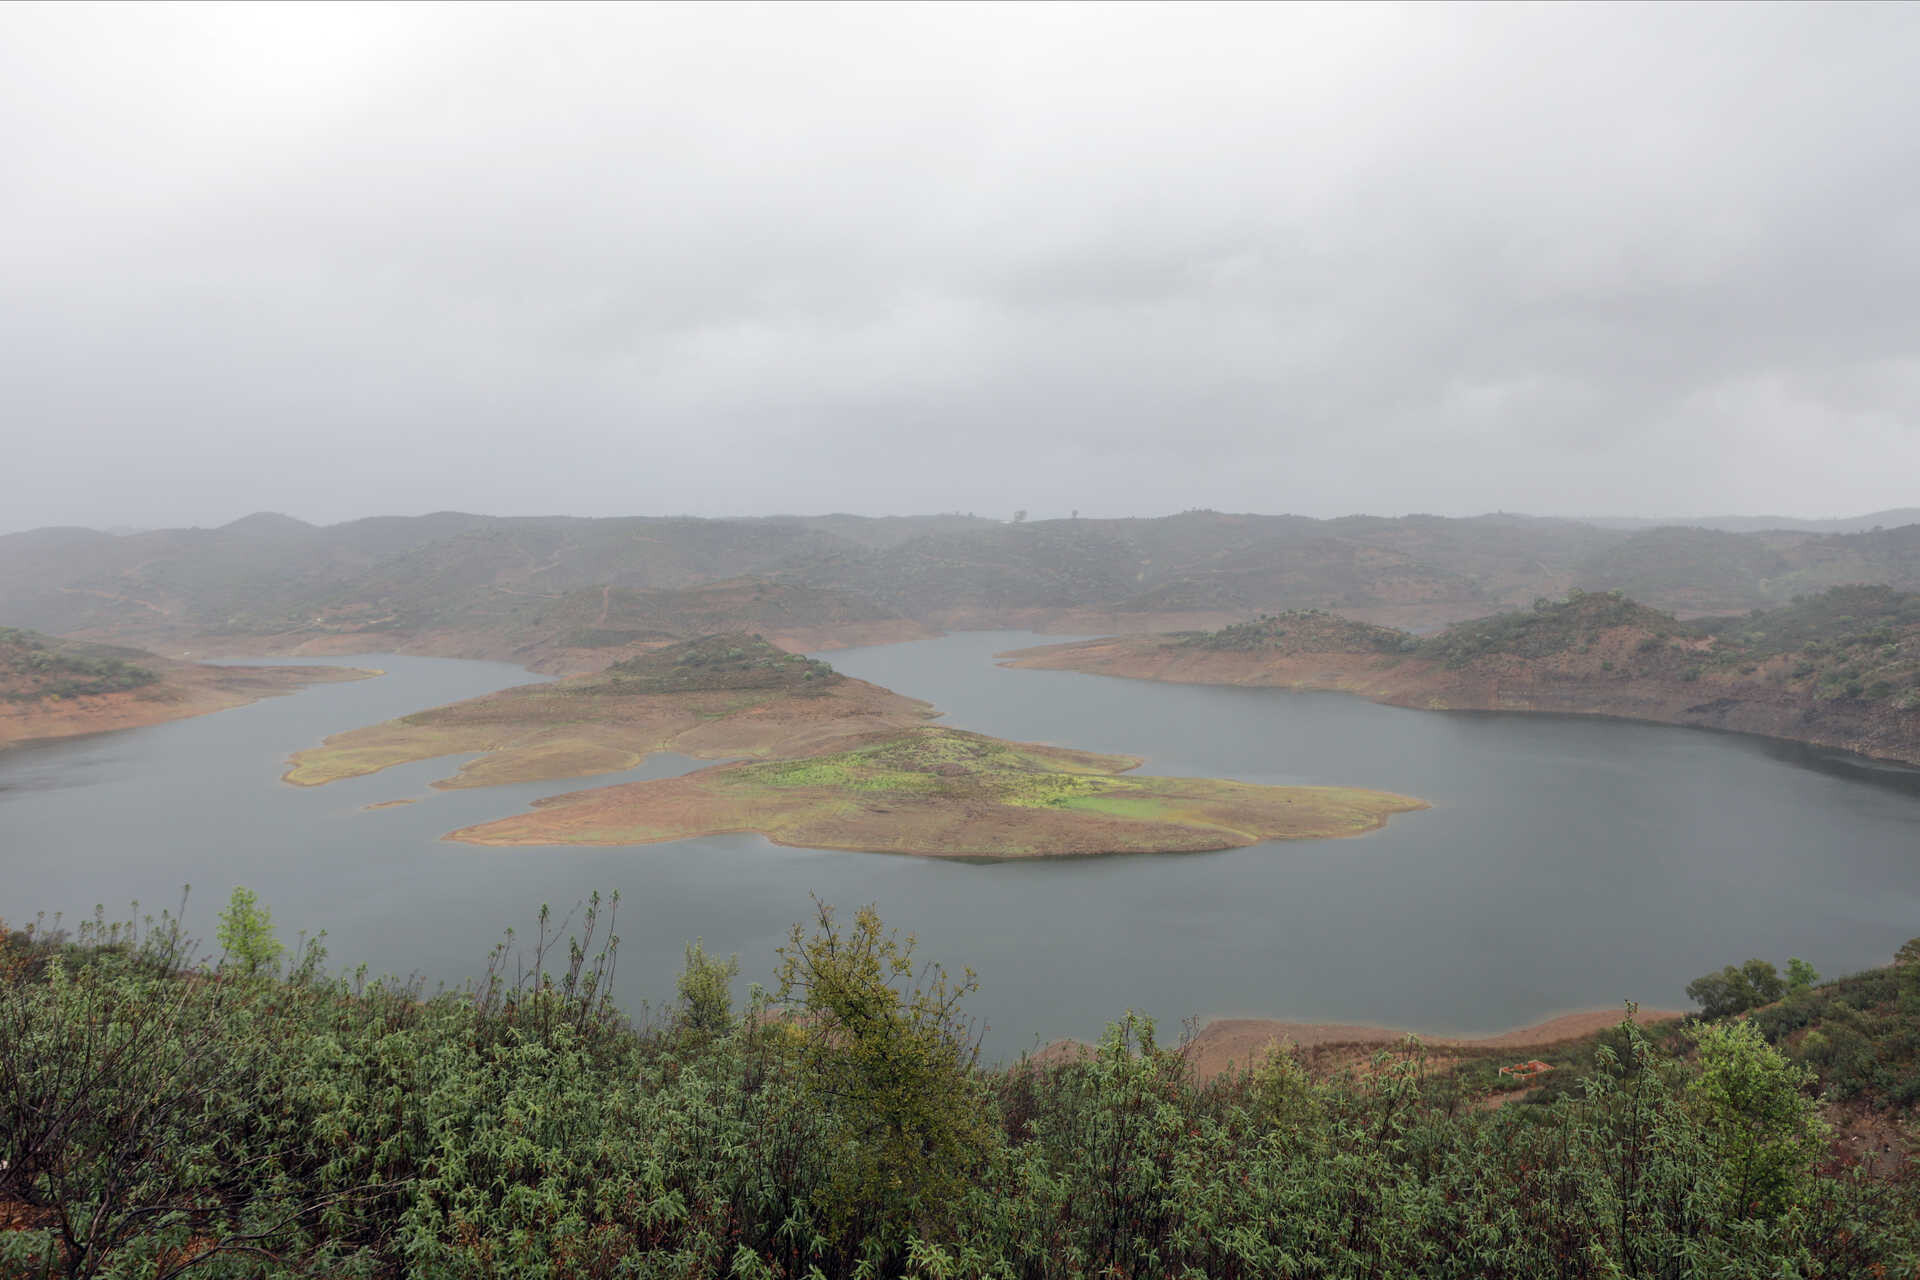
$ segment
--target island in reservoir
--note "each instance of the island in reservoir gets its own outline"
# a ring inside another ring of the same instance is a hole
[[[311,786],[416,760],[479,752],[439,787],[466,787],[624,771],[659,750],[730,762],[680,777],[618,784],[547,798],[527,813],[453,831],[449,839],[488,845],[642,844],[731,832],[756,832],[787,845],[937,856],[997,858],[1218,850],[1270,840],[1342,837],[1377,829],[1392,815],[1426,807],[1411,797],[1344,787],[1273,787],[1221,780],[1136,776],[1137,758],[1008,741],[928,723],[937,714],[925,703],[837,673],[828,664],[782,651],[755,635],[707,636],[648,652],[589,676],[508,690],[342,734],[294,757],[286,781]]]

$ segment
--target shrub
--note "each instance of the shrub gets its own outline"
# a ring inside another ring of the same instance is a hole
[[[259,904],[253,890],[237,886],[232,892],[228,905],[220,915],[216,936],[225,954],[239,970],[248,976],[277,972],[279,959],[286,949],[275,935],[269,909]]]

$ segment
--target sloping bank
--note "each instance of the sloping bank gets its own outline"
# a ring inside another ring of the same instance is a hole
[[[1900,621],[1910,611],[1920,616],[1920,597],[1873,588],[1844,588],[1767,616],[1685,623],[1610,593],[1594,593],[1459,625],[1429,640],[1315,611],[1287,613],[1209,633],[1121,637],[1017,650],[998,655],[1009,668],[1068,670],[1155,681],[1346,692],[1409,708],[1598,715],[1775,737],[1906,763],[1920,763],[1920,622]],[[1888,617],[1836,612],[1884,601]]]

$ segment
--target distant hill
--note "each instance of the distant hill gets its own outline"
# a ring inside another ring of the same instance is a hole
[[[0,537],[0,615],[38,630],[204,652],[341,652],[364,647],[561,662],[560,651],[655,644],[720,630],[747,630],[805,648],[908,638],[939,626],[1150,630],[1206,628],[1288,610],[1319,609],[1422,631],[1563,595],[1574,586],[1620,590],[1649,605],[1687,616],[1763,609],[1834,586],[1861,583],[1920,590],[1920,523],[1849,533],[1654,528],[1637,531],[1508,515],[1315,518],[1192,511],[1162,518],[997,522],[956,515],[915,517],[785,516],[754,519],[495,517],[450,512],[318,526],[264,512],[216,529],[174,529],[115,536],[88,530],[48,529]]]
[[[1576,570],[1580,582],[1594,589],[1618,589],[1644,601],[1685,613],[1728,612],[1781,605],[1798,596],[1848,584],[1881,584],[1904,590],[1920,590],[1920,523],[1850,534],[1820,534],[1789,532],[1739,534],[1694,528],[1660,528],[1637,533],[1581,559]]]
[[[1889,528],[1920,523],[1920,506],[1886,510],[1853,517],[1815,519],[1775,516],[1726,516],[1650,519],[1626,517],[1586,517],[1580,522],[1602,528],[1635,531],[1661,527],[1687,527],[1737,533],[1784,531],[1839,533],[1869,532],[1877,528]]]

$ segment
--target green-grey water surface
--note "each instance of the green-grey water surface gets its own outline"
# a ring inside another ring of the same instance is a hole
[[[747,978],[771,979],[775,947],[816,897],[846,907],[876,901],[888,922],[918,935],[924,956],[977,970],[989,1051],[1003,1055],[1059,1035],[1091,1036],[1128,1007],[1173,1021],[1228,1013],[1483,1032],[1623,999],[1680,1007],[1689,978],[1730,961],[1802,955],[1830,975],[1881,963],[1920,928],[1920,771],[1759,739],[1584,718],[1420,713],[1337,695],[1166,685],[995,666],[994,652],[1041,639],[1018,633],[965,633],[926,642],[825,654],[840,670],[934,702],[958,728],[1148,757],[1145,772],[1374,787],[1419,796],[1434,805],[1360,839],[1262,845],[1218,853],[988,864],[783,848],[749,835],[615,849],[491,849],[441,843],[437,836],[583,782],[433,792],[454,762],[427,762],[309,790],[278,782],[287,755],[334,732],[528,680],[512,665],[376,655],[331,661],[386,668],[382,679],[325,686],[199,719],[0,752],[0,918],[171,904],[185,881],[195,886],[190,921],[205,935],[232,885],[255,888],[286,935],[325,928],[335,961],[456,983],[476,974],[504,926],[526,932],[541,901],[563,909],[592,890],[620,891],[620,991],[629,1005],[669,998],[684,943],[699,935],[710,952],[740,952]],[[670,775],[693,762],[659,756],[628,777]],[[369,811],[365,805],[409,797],[417,803]]]

